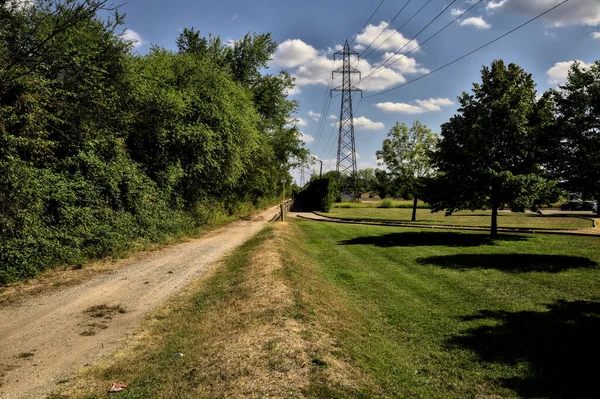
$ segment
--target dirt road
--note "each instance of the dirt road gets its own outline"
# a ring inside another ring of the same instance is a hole
[[[240,221],[200,238],[123,262],[123,266],[116,271],[69,288],[31,297],[19,303],[0,307],[0,376],[0,399],[27,398],[40,398],[51,392],[59,385],[73,379],[78,369],[86,366],[110,354],[124,345],[144,316],[206,271],[209,265],[257,233],[277,212],[277,208],[271,208],[249,221]]]

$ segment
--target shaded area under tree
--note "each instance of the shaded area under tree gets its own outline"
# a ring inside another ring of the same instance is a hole
[[[427,246],[471,247],[486,245],[493,245],[499,241],[526,241],[527,237],[516,235],[507,235],[503,234],[493,238],[489,236],[481,234],[470,234],[451,232],[427,232],[408,232],[392,233],[381,235],[358,237],[340,242],[339,245],[372,245],[380,247]]]
[[[568,301],[560,300],[547,306],[547,310],[539,311],[522,311],[514,312],[483,310],[474,315],[464,317],[463,321],[487,320],[491,325],[478,326],[466,331],[464,335],[453,337],[446,343],[451,347],[473,350],[482,362],[515,366],[526,365],[528,370],[510,378],[504,378],[497,381],[505,387],[513,390],[522,397],[571,398],[592,398],[598,396],[596,363],[600,355],[600,304],[599,300],[589,301]]]
[[[424,265],[434,265],[449,268],[462,270],[473,269],[494,269],[509,272],[530,272],[534,271],[555,273],[570,269],[598,267],[597,263],[585,257],[577,256],[534,254],[457,254],[455,255],[449,255],[435,256],[418,259],[418,262]]]

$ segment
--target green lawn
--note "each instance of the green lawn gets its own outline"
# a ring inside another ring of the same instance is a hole
[[[317,320],[330,319],[318,315],[329,308],[344,309],[335,311],[337,322],[329,322],[327,327],[337,346],[336,356],[350,362],[368,375],[376,388],[363,396],[422,398],[597,397],[595,365],[600,354],[600,242],[597,238],[548,235],[502,235],[492,242],[485,233],[449,231],[440,232],[377,226],[349,225],[298,221],[291,226],[298,234],[297,242],[285,250],[289,253],[303,252],[315,266],[316,279],[325,280],[331,289],[319,289],[294,265],[290,265],[291,280],[305,292],[305,308],[316,308]]]
[[[517,227],[563,229],[584,228],[592,228],[592,221],[585,218],[595,217],[591,212],[579,215],[565,214],[526,214],[507,212],[500,212],[498,219],[498,227]],[[476,226],[489,227],[491,222],[491,211],[461,211],[446,217],[444,212],[433,213],[428,209],[417,209],[417,223],[463,226]],[[350,219],[410,222],[413,209],[395,208],[368,208],[332,208],[329,213],[323,213],[324,215],[344,219]]]

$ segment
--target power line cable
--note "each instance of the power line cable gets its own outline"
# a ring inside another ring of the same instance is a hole
[[[385,27],[377,36],[362,52],[363,53],[367,51],[383,33],[387,29],[389,28],[392,23],[402,12],[408,5],[413,0],[408,0],[402,8],[396,14]]]
[[[335,61],[332,60],[331,74],[329,74],[329,78],[323,104],[321,108],[321,115],[320,115],[313,143],[311,146],[311,152],[315,151],[321,136],[323,127],[321,126],[324,113],[328,111],[330,104],[331,100],[330,95],[330,91],[333,80],[333,72],[335,65]],[[327,111],[324,110],[327,109]]]
[[[371,7],[372,7],[376,0],[372,0],[369,6],[364,12],[362,16],[357,20],[352,29],[350,32],[353,33],[355,30],[357,26],[359,26],[360,21],[363,19]]]
[[[404,28],[408,23],[422,11],[432,0],[429,0],[414,14],[401,26],[397,29],[395,29],[393,33],[386,39],[376,47],[373,49],[367,54],[362,57],[367,57],[377,50],[393,37],[395,35],[400,32],[400,30]]]
[[[426,29],[442,15],[448,8],[458,0],[454,0],[449,4],[426,25],[415,35],[406,43],[402,47],[389,57],[380,65],[374,70],[365,77],[366,78],[361,79],[361,82],[365,80],[371,76],[376,73],[382,68],[386,67],[386,63],[391,59],[400,53],[406,46],[412,42]]]
[[[381,0],[380,4],[378,6],[372,14],[367,21],[359,31],[359,35],[361,33],[368,24],[375,14],[379,9],[381,7],[385,0]],[[358,33],[352,40],[349,44],[350,45],[352,45],[358,35]]]
[[[392,62],[386,65],[386,67],[390,67],[392,65],[396,63],[418,49],[432,39],[451,25],[461,18],[482,2],[485,0],[480,0],[468,9],[462,13],[453,20],[439,30],[410,51],[402,55]]]
[[[447,67],[469,56],[498,41],[516,31],[536,20],[557,8],[568,2],[570,0],[564,0],[564,1],[554,6],[542,13],[530,19],[500,36],[469,52],[442,66],[437,68],[430,72],[412,80],[402,84],[364,97],[365,99],[370,98],[392,91],[410,84],[422,79]]]

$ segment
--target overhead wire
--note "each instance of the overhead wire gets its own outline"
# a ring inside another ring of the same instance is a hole
[[[369,52],[368,54],[364,55],[361,56],[366,57],[367,57],[377,50],[393,37],[395,35],[399,33],[401,29],[402,29],[414,18],[433,0],[429,0],[403,24],[398,28],[393,31],[392,34],[376,47]]]
[[[420,80],[449,66],[465,58],[500,40],[525,26],[547,14],[557,8],[568,2],[570,0],[564,0],[564,1],[554,6],[532,18],[494,39],[471,51],[431,71],[430,72],[412,80],[382,91],[364,97],[365,99],[374,97],[403,87]]]
[[[383,4],[385,0],[381,0],[380,4],[379,4],[375,10],[368,19],[363,26],[359,31],[359,35],[361,33],[368,24],[373,17],[382,5]],[[354,36],[352,40],[349,44],[351,45],[355,40],[358,35],[358,34]]]
[[[311,152],[315,153],[319,145],[321,140],[322,134],[329,109],[331,101],[331,97],[329,93],[331,89],[331,84],[333,80],[332,76],[330,74],[329,82],[327,86],[327,90],[325,99],[321,108],[321,115],[320,115],[313,143],[311,146]],[[381,1],[377,7],[373,12],[359,31],[359,33],[366,27],[373,17],[381,7],[385,0],[381,0]],[[354,26],[353,31],[356,27],[372,7],[376,0],[373,0],[369,6],[365,11],[361,17]],[[333,72],[335,61],[332,61],[332,71]],[[357,36],[355,35],[351,42],[352,44]]]
[[[357,20],[352,29],[351,31],[350,31],[352,35],[358,25],[359,26],[361,20],[365,17],[367,13],[371,8],[375,2],[377,0],[372,0],[369,6],[364,12],[362,16]]]
[[[383,68],[387,66],[386,63],[401,52],[406,46],[412,42],[426,29],[442,15],[448,8],[454,4],[458,0],[454,0],[449,4],[439,13],[415,35],[406,43],[402,47],[389,57],[381,64],[367,75],[367,76],[362,79],[361,78],[361,82],[367,79],[371,76],[376,73]]]
[[[478,5],[485,0],[479,0],[470,7],[470,8],[463,12],[450,22],[440,29],[435,33],[419,44],[411,50],[406,53],[402,54],[402,55],[392,62],[386,65],[386,67],[390,67],[392,65],[396,63],[421,47],[429,41],[435,37],[469,12]]]
[[[408,5],[413,0],[408,0],[405,4],[396,14],[390,21],[376,37],[371,42],[366,48],[362,50],[362,53],[366,52],[375,42],[385,31],[385,30],[389,28],[391,24],[395,21],[402,12]]]
[[[323,123],[324,115],[328,112],[331,100],[330,94],[330,90],[333,82],[333,76],[332,76],[335,65],[335,61],[332,61],[331,73],[330,73],[324,100],[321,110],[313,143],[311,146],[311,152],[315,152],[321,138],[323,127]]]

